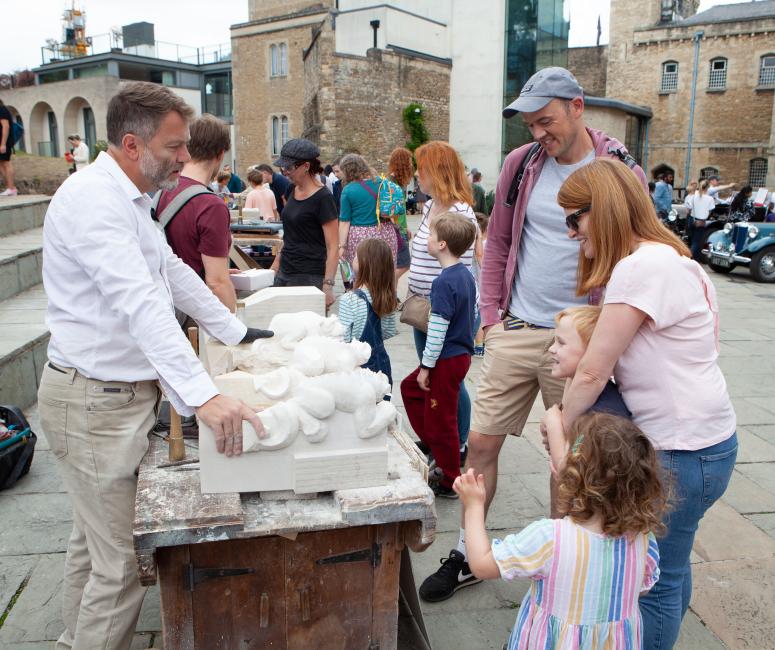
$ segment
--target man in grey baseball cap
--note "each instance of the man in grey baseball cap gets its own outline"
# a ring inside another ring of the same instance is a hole
[[[554,99],[560,99],[571,100],[584,95],[583,89],[573,75],[566,69],[559,67],[549,67],[536,72],[524,85],[517,99],[504,109],[502,113],[504,118],[511,118],[519,112],[528,113],[539,111]]]
[[[569,238],[564,212],[555,201],[561,185],[572,172],[599,157],[627,157],[623,144],[585,125],[583,90],[568,69],[553,67],[537,71],[523,87],[518,98],[502,112],[506,119],[519,113],[534,140],[507,155],[497,184],[481,275],[480,310],[485,336],[485,355],[473,410],[466,466],[484,474],[487,493],[485,505],[487,510],[496,492],[499,452],[508,435],[520,435],[539,392],[546,408],[562,401],[563,381],[552,376],[552,360],[548,350],[554,338],[554,315],[569,306],[587,304],[588,296],[576,296],[576,272],[579,255],[579,242]],[[418,592],[425,601],[440,601],[450,597],[460,589],[480,582],[471,572],[466,555],[464,521],[460,525],[459,541],[437,572],[425,579]],[[630,157],[633,169],[647,192],[646,176]],[[517,189],[518,171],[524,163],[524,173]]]

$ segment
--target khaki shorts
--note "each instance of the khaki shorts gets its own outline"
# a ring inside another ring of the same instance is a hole
[[[546,408],[561,401],[565,380],[551,377],[552,362],[548,350],[554,339],[554,329],[528,327],[506,330],[502,321],[489,329],[485,339],[485,351],[470,430],[486,435],[521,435],[539,390]]]

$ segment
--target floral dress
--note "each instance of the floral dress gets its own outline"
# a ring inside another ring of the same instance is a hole
[[[587,530],[567,518],[559,520],[544,519],[533,523],[517,534],[493,541],[492,550],[503,579],[510,580],[520,577],[528,577],[534,580],[520,607],[518,617],[507,645],[508,650],[558,649],[567,650],[638,650],[642,644],[641,621],[638,603],[640,593],[648,591],[659,578],[657,542],[653,534],[639,534],[633,537],[612,537]]]

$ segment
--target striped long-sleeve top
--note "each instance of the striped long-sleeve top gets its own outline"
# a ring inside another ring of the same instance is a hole
[[[567,518],[559,520],[544,519],[533,523],[517,534],[493,542],[492,547],[494,558],[505,581],[520,577],[531,577],[533,582],[520,607],[518,616],[507,646],[509,650],[559,649],[576,650],[637,649],[641,647],[641,622],[638,604],[638,596],[652,587],[659,578],[659,558],[657,542],[653,534],[638,534],[632,538],[608,536],[592,532]]]
[[[414,294],[426,297],[430,295],[431,286],[434,279],[440,275],[442,269],[438,261],[428,253],[429,223],[429,216],[433,201],[429,200],[425,204],[421,222],[411,241],[411,262],[408,280],[409,291]],[[477,224],[473,209],[467,203],[456,203],[448,211],[462,214]],[[460,259],[464,266],[470,270],[474,251],[474,243]]]
[[[338,317],[344,328],[344,342],[361,339],[367,320],[368,310],[364,301],[352,292],[347,292],[340,299]],[[383,341],[397,335],[396,320],[396,315],[394,311],[380,319],[382,330]],[[360,287],[371,304],[372,300],[369,290],[365,287]]]

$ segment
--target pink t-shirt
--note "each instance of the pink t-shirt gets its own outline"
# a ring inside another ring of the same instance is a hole
[[[276,207],[276,200],[273,192],[262,185],[250,191],[247,196],[245,206],[247,208],[258,208],[263,219],[267,221],[271,221],[275,219],[274,214]]]
[[[648,316],[616,364],[614,376],[635,423],[648,437],[657,450],[698,450],[724,441],[735,432],[736,418],[727,390],[726,383],[718,363],[718,311],[715,288],[700,265],[664,244],[644,244],[616,265],[606,289],[604,304],[625,303],[645,312]]]

